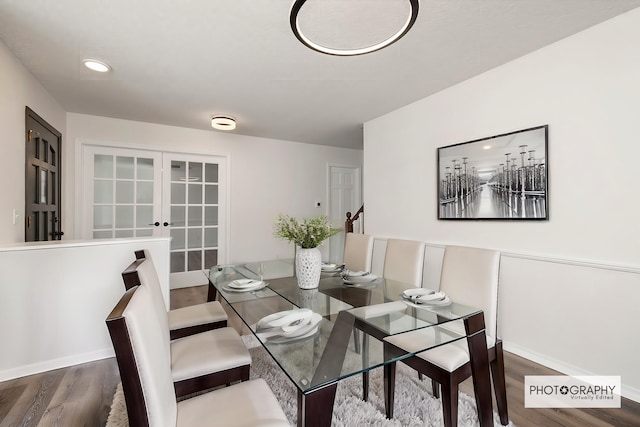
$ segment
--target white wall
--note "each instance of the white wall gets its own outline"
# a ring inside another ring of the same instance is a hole
[[[637,123],[640,110],[640,59],[637,42],[640,38],[640,8],[630,12],[365,124],[364,161],[364,196],[367,232],[382,237],[399,237],[428,241],[434,248],[449,243],[502,249],[503,255],[500,299],[501,329],[506,348],[565,372],[621,376],[626,396],[640,400],[640,372],[632,359],[640,350],[636,327],[640,322],[640,313],[635,306],[640,299],[640,226],[637,221],[640,202],[637,171],[640,152]],[[544,124],[549,124],[549,222],[437,221],[436,148]]]
[[[71,230],[70,224],[81,224],[73,218],[79,216],[80,204],[75,202],[79,199],[81,144],[97,144],[167,151],[228,156],[230,173],[230,229],[228,259],[218,261],[227,263],[270,259],[276,257],[293,257],[293,246],[273,237],[273,225],[278,214],[283,213],[299,217],[326,214],[327,163],[356,166],[362,166],[362,151],[278,140],[175,127],[70,113],[67,124],[67,153],[74,153],[75,158],[68,158],[67,178],[76,177],[66,185],[69,191],[75,185],[76,192],[68,191],[66,206],[70,212],[67,216],[66,230]],[[324,205],[317,209],[313,203],[319,199]],[[343,224],[333,224],[339,227]]]
[[[120,273],[135,259],[134,251],[148,248],[155,266],[166,298],[168,297],[169,275],[169,239],[115,239],[110,241],[61,242],[41,242],[0,247],[0,341],[2,348],[0,355],[0,381],[107,357],[114,355],[105,320],[125,290]]]
[[[0,40],[0,150],[2,154],[0,158],[0,194],[2,195],[0,203],[0,243],[11,243],[24,241],[24,214],[25,202],[24,198],[25,154],[25,106],[29,106],[36,113],[64,135],[66,123],[66,118],[64,110],[44,89]],[[13,225],[13,209],[17,209],[19,214],[17,222]]]

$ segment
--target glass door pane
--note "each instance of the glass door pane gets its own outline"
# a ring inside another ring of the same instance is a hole
[[[160,218],[161,210],[161,157],[159,153],[104,147],[89,146],[86,151],[84,161],[86,166],[84,183],[89,184],[85,190],[88,194],[87,200],[92,200],[85,221],[85,237],[95,239],[161,236]]]
[[[166,212],[165,218],[169,218],[171,242],[170,266],[172,286],[183,286],[203,283],[202,271],[222,262],[222,247],[219,236],[223,234],[223,215],[221,215],[224,190],[221,187],[221,170],[224,170],[226,159],[221,157],[203,156],[186,156],[174,154],[165,154],[164,167],[172,172],[165,177],[165,189],[169,189],[170,194],[165,194],[165,200],[170,200],[169,206],[165,206]]]

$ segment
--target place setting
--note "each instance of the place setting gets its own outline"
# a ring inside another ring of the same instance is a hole
[[[256,291],[262,289],[267,286],[267,283],[262,280],[256,279],[239,279],[230,282],[222,286],[222,289],[229,292],[235,292],[239,293]]]
[[[451,304],[450,298],[443,292],[425,288],[412,288],[406,290],[401,293],[402,301],[413,307],[422,308],[435,308],[447,306]]]
[[[369,272],[361,271],[355,271],[344,269],[340,275],[344,284],[348,286],[358,286],[358,287],[374,285],[374,281],[378,280],[378,276]]]
[[[321,267],[321,273],[337,273],[342,271],[344,267],[344,264],[338,264],[334,263],[322,262]]]
[[[313,336],[318,332],[320,322],[323,316],[306,308],[300,308],[298,309],[286,310],[266,316],[258,321],[255,326],[256,336],[263,342],[276,344],[289,343],[305,339]]]

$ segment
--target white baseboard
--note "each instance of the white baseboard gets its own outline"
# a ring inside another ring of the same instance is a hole
[[[585,376],[602,375],[594,373],[564,362],[530,350],[521,346],[503,341],[503,346],[504,350],[522,357],[566,375],[579,376]],[[622,382],[621,389],[623,397],[634,401],[640,403],[640,391],[636,388],[628,386],[624,384],[624,378],[621,378]]]
[[[25,365],[2,371],[0,371],[0,381],[6,381],[31,375],[53,370],[103,359],[116,357],[112,348],[107,348],[102,350],[99,350],[87,353],[69,356],[62,358],[44,361],[28,365]]]

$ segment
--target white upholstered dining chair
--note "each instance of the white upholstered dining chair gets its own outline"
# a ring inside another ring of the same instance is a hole
[[[458,246],[446,246],[441,270],[440,289],[454,302],[483,309],[489,359],[500,419],[503,426],[508,423],[502,342],[497,336],[497,309],[500,262],[500,251]],[[438,398],[438,383],[441,386],[444,424],[448,427],[457,425],[458,385],[471,375],[469,350],[467,341],[463,339],[431,349],[401,361],[432,379],[434,394]],[[409,352],[413,352],[426,347],[425,342],[434,339],[428,328],[386,338],[395,346]],[[458,322],[444,323],[444,327],[464,335],[464,328]],[[393,390],[386,402],[386,412],[391,417],[393,413]],[[385,387],[393,389],[394,384],[386,384]]]
[[[167,313],[171,339],[175,339],[202,332],[227,326],[228,316],[221,304],[217,301],[210,301],[170,310]],[[135,260],[122,272],[122,276],[126,289],[143,284],[139,274],[145,274],[144,282],[152,286],[151,292],[156,300],[162,299],[163,302],[162,292],[155,267],[149,251],[147,249],[135,251]],[[144,262],[150,264],[145,267],[143,273],[137,268]]]
[[[239,381],[249,380],[251,357],[239,334],[231,327],[221,327],[187,335],[177,339],[171,340],[169,321],[171,312],[167,312],[158,277],[151,258],[147,255],[143,258],[138,258],[134,264],[134,271],[140,287],[146,288],[150,294],[154,310],[147,314],[156,318],[156,326],[166,339],[170,349],[171,362],[170,366],[176,393],[179,397],[214,387]]]
[[[383,267],[383,277],[387,282],[384,289],[400,286],[406,288],[407,285],[417,287],[421,287],[423,274],[426,243],[412,240],[392,239],[388,239],[385,251],[385,255]],[[363,383],[363,399],[368,401],[369,377],[369,373],[364,371],[362,375]],[[354,329],[354,342],[356,352],[360,352],[360,343],[359,334]],[[368,345],[368,334],[364,334],[362,340],[363,340],[362,347],[366,348]]]
[[[374,238],[372,235],[353,233],[345,233],[344,258],[345,269],[353,271],[358,271],[371,272],[373,254]]]
[[[397,239],[388,239],[385,254],[383,270],[383,276],[385,280],[390,280],[407,284],[416,287],[421,287],[422,283],[426,243],[418,241]]]
[[[212,391],[178,402],[172,383],[172,359],[168,341],[156,323],[156,317],[148,315],[156,308],[148,287],[134,286],[126,292],[108,316],[106,322],[114,348],[120,373],[130,427],[138,427],[237,426],[289,426],[286,416],[267,384],[261,379],[248,381]]]

